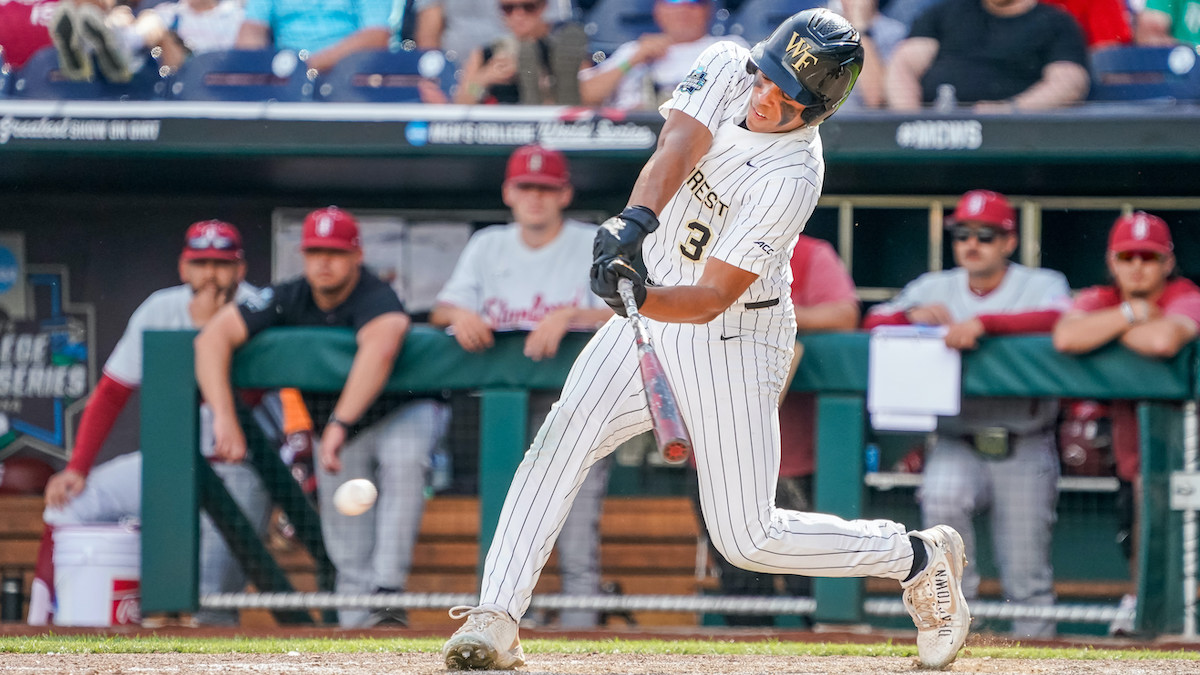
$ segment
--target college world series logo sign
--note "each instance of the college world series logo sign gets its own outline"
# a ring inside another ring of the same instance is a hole
[[[73,422],[81,412],[87,395],[94,386],[94,317],[92,306],[70,302],[69,276],[65,266],[30,266],[24,271],[24,283],[27,299],[25,317],[14,317],[5,312],[0,317],[0,460],[25,446],[64,459],[73,443]]]

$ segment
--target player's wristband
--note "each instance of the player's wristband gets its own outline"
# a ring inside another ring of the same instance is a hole
[[[342,420],[331,414],[327,421],[327,426],[333,425],[340,426],[346,431],[350,433],[353,423]]]

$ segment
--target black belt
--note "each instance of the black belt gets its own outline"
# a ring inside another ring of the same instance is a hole
[[[752,310],[763,309],[776,306],[781,303],[779,298],[774,299],[745,303],[744,308]]]

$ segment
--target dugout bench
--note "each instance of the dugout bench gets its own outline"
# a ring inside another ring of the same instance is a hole
[[[1145,359],[1115,344],[1080,358],[1054,352],[1048,336],[1017,336],[987,339],[979,350],[963,355],[963,396],[1037,396],[1138,399],[1142,430],[1142,464],[1144,487],[1137,587],[1140,603],[1135,627],[1147,633],[1179,632],[1183,610],[1181,513],[1169,509],[1169,475],[1182,466],[1182,414],[1174,403],[1196,398],[1197,354],[1194,344],[1167,362]],[[198,607],[198,511],[207,467],[197,451],[198,404],[192,347],[194,332],[147,332],[142,393],[143,522],[142,599],[144,612],[195,611]],[[559,388],[587,336],[569,334],[555,358],[529,369],[519,335],[497,336],[496,347],[483,354],[466,353],[444,332],[420,325],[412,330],[386,387],[387,391],[420,393],[464,389],[480,391],[480,476],[481,537],[480,556],[486,552],[511,477],[526,447],[525,410],[529,389]],[[791,389],[816,392],[818,399],[816,509],[852,519],[863,514],[863,448],[867,426],[865,405],[868,336],[865,332],[802,336],[805,354]],[[318,328],[268,329],[236,353],[232,375],[235,388],[295,387],[315,391],[339,391],[357,348],[349,330]],[[814,578],[815,619],[824,622],[861,622],[864,615],[864,580]]]

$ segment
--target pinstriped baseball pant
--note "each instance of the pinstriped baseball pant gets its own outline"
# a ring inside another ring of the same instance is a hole
[[[730,310],[708,325],[649,323],[652,336],[693,439],[703,516],[714,545],[733,565],[754,571],[838,577],[873,576],[902,579],[908,575],[914,558],[905,527],[890,521],[846,520],[830,515],[783,510],[774,505],[780,450],[777,403],[790,364],[795,325],[789,315]],[[514,475],[486,561],[479,605],[504,609],[517,620],[526,612],[536,581],[590,466],[630,438],[652,427],[639,373],[632,330],[625,319],[616,316],[598,331],[572,367],[559,402],[554,406]]]

